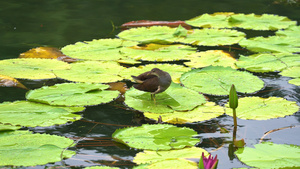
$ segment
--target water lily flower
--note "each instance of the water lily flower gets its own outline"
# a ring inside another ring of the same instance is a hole
[[[216,169],[217,167],[218,162],[217,155],[213,158],[214,157],[210,154],[208,158],[204,156],[204,154],[202,151],[202,157],[200,158],[199,165],[199,169]]]

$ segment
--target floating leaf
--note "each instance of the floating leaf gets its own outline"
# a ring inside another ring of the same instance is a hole
[[[292,21],[286,17],[282,16],[274,15],[270,14],[256,15],[252,13],[253,14],[246,14],[248,15],[242,14],[237,14],[231,15],[229,19],[229,23],[234,27],[245,28],[243,29],[263,30],[274,30],[283,29],[287,28],[292,25],[296,25],[297,23],[296,21]]]
[[[235,85],[237,92],[248,93],[252,93],[258,91],[264,87],[264,82],[257,77],[251,74],[252,73],[238,71],[229,67],[211,66],[201,69],[195,69],[182,75],[181,79],[180,79],[183,84],[187,87],[198,92],[215,95],[228,95],[232,84],[236,84]]]
[[[203,151],[205,153],[205,157],[206,156],[210,154],[205,150],[201,148],[195,147],[189,147],[191,148],[186,148],[177,150],[159,151],[153,151],[145,150],[142,152],[136,154],[133,161],[134,162],[138,164],[149,163],[153,163],[157,162],[162,161],[173,159],[180,159],[195,158],[200,159]]]
[[[254,148],[247,147],[243,148],[240,148],[236,151],[235,152],[236,156],[244,163],[249,166],[260,168],[268,169],[272,169],[277,168],[275,169],[284,168],[293,168],[300,167],[300,147],[296,145],[276,144],[269,142],[262,142],[264,143],[253,145],[256,147]],[[283,152],[287,152],[288,153],[283,153]]]
[[[242,40],[245,36],[246,35],[242,32],[236,31],[237,30],[223,29],[213,29],[206,28],[202,29],[198,29],[190,30],[188,36],[185,38],[174,38],[173,40],[174,42],[178,42],[196,45],[203,46],[213,46],[226,45],[230,45],[235,44]]]
[[[295,78],[299,78],[300,76],[300,66],[296,67],[290,67],[284,70],[280,73],[279,74],[283,75],[281,76],[286,76]],[[298,63],[300,61],[299,59]],[[300,55],[299,56],[300,58]]]
[[[279,74],[283,75],[281,76],[286,76],[296,78],[294,79],[289,80],[289,83],[292,84],[299,86],[300,86],[300,67],[291,67],[289,68],[288,68],[284,70],[280,73]]]
[[[118,60],[127,59],[120,53],[120,49],[124,47],[137,45],[137,42],[127,41],[119,39],[100,39],[98,40],[88,41],[82,42],[78,42],[74,44],[65,46],[61,49],[63,53],[71,57],[80,59],[89,60],[114,60],[114,61]]]
[[[239,101],[239,107],[236,109],[237,113],[237,117],[241,119],[242,119],[265,120],[273,118],[284,117],[288,115],[292,115],[293,114],[299,110],[299,108],[296,103],[292,101],[288,101],[283,98],[273,97],[266,98],[254,97],[246,97],[244,98],[240,98]],[[226,109],[226,114],[232,116],[232,110],[229,108]],[[226,107],[228,107],[228,104],[226,104]]]
[[[117,35],[122,39],[136,41],[143,43],[152,43],[165,44],[169,44],[173,42],[168,39],[170,39],[174,37],[173,34],[175,32],[176,28],[172,28],[165,26],[153,26],[151,27],[144,27],[134,28],[127,30],[123,31]]]
[[[201,105],[190,111],[184,112],[175,111],[172,113],[164,113],[160,114],[156,113],[151,113],[145,112],[144,115],[145,117],[157,120],[160,116],[161,117],[163,122],[171,123],[176,124],[180,124],[196,122],[201,121],[209,120],[213,118],[215,118],[223,114],[224,114],[224,108],[220,106],[216,106],[215,103],[211,102],[208,102],[203,105]]]
[[[295,37],[300,38],[300,26],[290,26],[290,27],[284,30],[278,30],[276,33],[276,35],[280,36]]]
[[[21,126],[15,126],[8,124],[1,124],[0,122],[0,132],[5,131],[13,130],[17,130],[21,128]],[[1,119],[0,121],[1,123]]]
[[[113,91],[105,90],[110,86],[102,84],[79,83],[64,83],[62,84],[57,84],[53,86],[45,86],[41,88],[34,90],[29,91],[26,95],[26,98],[31,101],[39,102],[48,104],[52,105],[75,106],[79,106],[96,105],[110,102],[119,96],[119,91]]]
[[[190,71],[192,69],[180,65],[170,64],[148,64],[144,66],[134,67],[132,67],[125,69],[120,73],[124,78],[125,79],[132,79],[131,75],[135,75],[136,76],[148,71],[152,70],[154,68],[158,68],[167,72],[170,74],[174,83],[180,83],[180,81],[179,79],[183,73]]]
[[[63,54],[59,49],[51,47],[39,47],[31,49],[28,51],[20,54],[19,58],[37,58],[50,59],[54,59],[61,60],[67,62],[73,62],[77,61],[77,59],[71,58]]]
[[[121,70],[125,69],[124,67],[120,66],[117,62],[107,61],[84,61],[82,62],[78,62],[71,64],[71,68],[67,70],[54,70],[54,72],[57,76],[57,77],[65,79],[70,81],[79,82],[101,83],[106,83],[119,81],[124,79],[117,74],[119,74]]]
[[[152,100],[149,92],[144,92],[136,89],[132,87],[132,88],[125,93],[125,102],[128,106],[140,111],[146,112],[159,113],[170,113],[176,111],[181,111],[190,110],[206,102],[204,96],[192,90],[183,87],[178,84],[172,83],[171,85],[165,92],[161,93],[155,95],[156,103]]]
[[[114,132],[112,136],[115,140],[122,143],[134,148],[141,149],[152,150],[156,151],[160,150],[181,149],[185,147],[190,147],[194,145],[199,142],[198,138],[191,138],[198,133],[193,130],[185,127],[177,127],[172,125],[164,124],[159,124],[153,125],[145,124],[139,127],[134,127],[119,129]]]
[[[218,12],[220,13],[208,14],[204,14],[186,21],[187,24],[197,27],[212,28],[230,28],[233,27],[229,24],[228,20],[229,16],[233,15],[235,13],[229,12]]]
[[[237,60],[230,55],[230,54],[225,52],[221,50],[207,50],[209,51],[202,52],[198,52],[194,54],[189,55],[188,58],[191,61],[187,62],[184,62],[184,64],[190,67],[195,68],[200,68],[210,66],[217,66],[230,67],[234,69],[237,69],[236,64],[235,66],[236,61]]]
[[[249,50],[256,52],[264,52],[291,53],[300,52],[300,39],[296,37],[275,36],[274,36],[270,36],[266,38],[264,37],[257,37],[248,39],[244,39],[239,42],[239,45],[243,46],[241,47],[245,47]]]
[[[0,75],[0,86],[5,87],[15,87],[22,88],[28,90],[24,85],[17,80],[11,77],[3,75]]]
[[[249,71],[256,72],[266,72],[281,71],[286,68],[289,67],[300,65],[300,55],[295,55],[287,53],[278,53],[270,54],[272,53],[268,53],[264,54],[256,54],[248,56],[245,56],[241,55],[237,63],[236,64],[239,68],[243,68]]]
[[[197,164],[197,163],[192,161],[181,159],[172,159],[170,160],[160,161],[146,166],[146,167],[140,169],[197,169],[198,169]],[[138,167],[137,167],[133,169],[139,169]]]
[[[148,46],[142,47],[137,46],[131,47],[123,48],[120,50],[122,54],[127,56],[136,60],[157,61],[165,61],[184,60],[189,55],[196,52],[196,48],[184,45],[165,45],[151,44],[146,45]]]
[[[56,78],[55,73],[54,75],[53,70],[62,70],[70,68],[69,64],[61,61],[50,59],[39,59],[27,58],[24,58],[20,59],[14,59],[0,60],[0,74],[16,78],[25,79],[47,79]]]
[[[82,107],[64,107],[52,106],[26,101],[17,101],[13,102],[5,102],[0,104],[0,123],[8,123],[13,125],[17,125],[29,127],[43,126],[50,126],[60,124],[64,124],[70,121],[75,121],[81,119],[81,116],[73,113],[82,111],[86,108]]]
[[[0,166],[28,166],[43,165],[49,163],[57,162],[63,160],[60,158],[69,158],[76,154],[74,151],[66,150],[63,150],[68,147],[73,146],[74,141],[70,139],[63,137],[53,135],[43,134],[36,133],[36,134],[25,133],[15,132],[11,132],[5,133],[1,132],[0,135]]]
[[[300,78],[295,78],[297,79],[292,79],[288,81],[290,84],[294,84],[295,85],[300,86]]]
[[[86,167],[83,169],[120,169],[118,167],[114,167],[102,166],[93,166],[91,167]]]

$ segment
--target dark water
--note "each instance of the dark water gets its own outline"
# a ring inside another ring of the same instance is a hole
[[[15,58],[21,53],[35,47],[44,46],[51,46],[60,48],[66,45],[81,41],[104,38],[114,38],[120,29],[113,30],[112,23],[116,26],[134,20],[186,20],[205,13],[223,12],[250,13],[262,14],[266,13],[287,16],[293,20],[300,21],[300,7],[295,5],[277,4],[272,0],[221,0],[187,0],[183,1],[165,0],[88,0],[53,0],[49,1],[31,0],[23,1],[12,0],[0,2],[0,59]],[[124,146],[113,143],[110,137],[113,132],[124,125],[139,125],[144,122],[143,118],[138,114],[120,107],[112,103],[112,104],[89,107],[83,113],[83,120],[68,124],[44,128],[30,128],[31,131],[60,135],[76,139],[89,139],[81,140],[75,148],[77,155],[64,161],[66,166],[81,167],[103,164],[125,168],[131,168],[134,164],[130,162],[138,151]],[[236,167],[246,167],[236,159],[230,160],[228,156],[228,146],[225,142],[231,140],[231,134],[221,134],[218,125],[227,127],[231,132],[233,122],[231,117],[224,115],[213,120],[187,125],[198,132],[203,141],[197,146],[205,148],[208,152],[220,147],[218,151],[212,152],[213,155],[217,154],[219,158],[219,168],[224,169]],[[287,117],[265,121],[245,120],[238,120],[239,125],[237,134],[238,139],[244,138],[248,146],[256,145],[265,132],[274,129],[289,126],[299,125],[300,113]],[[258,74],[266,83],[265,89],[257,94],[263,97],[276,96],[300,103],[300,88],[286,83],[290,78],[274,74],[262,75]],[[300,131],[298,127],[274,132],[266,137],[271,141],[277,143],[295,144],[299,145],[299,140]],[[0,102],[6,101],[23,100],[26,90],[1,87],[0,92]],[[26,84],[36,89],[44,83],[27,81]],[[219,104],[225,103],[227,98],[211,98]],[[58,162],[47,166],[64,165]],[[44,168],[44,165],[37,168]]]

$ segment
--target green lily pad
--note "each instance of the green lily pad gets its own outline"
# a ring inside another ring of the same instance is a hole
[[[295,55],[287,53],[278,53],[270,54],[272,53],[268,53],[264,54],[258,54],[247,56],[243,56],[241,55],[237,63],[236,64],[239,68],[243,68],[249,71],[256,72],[265,72],[282,71],[282,70],[287,68],[288,67],[296,66],[300,65],[300,55]]]
[[[239,45],[243,46],[241,47],[245,47],[249,50],[256,52],[265,52],[284,53],[293,53],[300,52],[300,39],[296,37],[275,36],[274,36],[271,36],[267,37],[257,37],[248,39],[244,39],[239,42]]]
[[[190,67],[195,68],[200,68],[210,66],[217,66],[230,67],[234,69],[237,69],[237,66],[235,65],[236,61],[237,60],[230,55],[230,54],[225,52],[221,50],[207,50],[209,51],[199,52],[195,53],[188,56],[189,62],[184,62],[184,64]]]
[[[151,113],[145,112],[144,115],[145,117],[157,120],[157,119],[161,117],[162,121],[164,122],[176,124],[192,123],[195,122],[209,120],[213,118],[215,118],[223,114],[224,114],[224,108],[220,106],[216,106],[214,102],[208,102],[203,105],[201,105],[192,110],[185,112],[174,111],[173,113],[160,113],[162,114],[156,113]]]
[[[203,152],[205,156],[209,155],[209,153],[205,150],[201,148],[195,147],[189,147],[191,148],[186,148],[177,150],[159,151],[153,151],[145,150],[142,152],[136,154],[133,161],[134,162],[138,164],[153,163],[157,162],[162,161],[173,159],[180,159],[195,158],[200,159],[200,158],[202,155]]]
[[[264,82],[256,76],[252,75],[251,73],[238,71],[229,67],[211,66],[201,69],[195,69],[182,75],[181,80],[182,84],[189,88],[198,92],[215,95],[228,95],[232,84],[234,84],[238,92],[247,93],[252,93],[256,92],[260,90],[264,87]]]
[[[234,152],[239,159],[239,160],[246,164],[246,165],[259,168],[269,169],[290,168],[299,168],[300,166],[300,147],[296,145],[277,144],[269,142],[262,142],[264,143],[253,145],[256,147],[254,148],[247,147],[241,148]]]
[[[81,119],[81,116],[73,113],[82,111],[86,108],[82,107],[63,107],[53,106],[42,104],[26,101],[17,101],[13,102],[5,102],[0,104],[0,123],[8,123],[13,125],[17,125],[29,127],[44,126],[42,127],[68,123],[66,122],[70,121],[75,121]]]
[[[171,160],[160,161],[155,163],[149,164],[144,164],[140,165],[141,167],[139,168],[139,166],[133,169],[198,169],[197,163],[192,161],[181,159],[169,159]]]
[[[139,47],[139,46],[123,48],[120,50],[122,54],[127,56],[136,60],[157,61],[166,61],[183,60],[189,55],[196,52],[196,48],[184,45],[163,45],[153,44],[149,44],[145,47]]]
[[[221,13],[208,14],[204,14],[188,20],[184,22],[195,27],[213,28],[229,28],[233,27],[229,24],[228,19],[230,16],[231,15],[235,13],[219,12]]]
[[[57,76],[57,77],[71,81],[78,82],[100,83],[106,83],[120,81],[124,79],[119,76],[120,71],[126,68],[120,66],[117,62],[109,61],[84,61],[82,62],[78,62],[70,64],[71,68],[67,70],[54,70],[54,72]]]
[[[284,70],[280,73],[278,74],[282,74],[280,75],[290,77],[296,78],[299,78],[300,76],[300,66],[297,67],[297,66],[293,67],[290,67]]]
[[[118,167],[114,167],[102,166],[93,166],[91,167],[86,167],[83,169],[120,169]]]
[[[161,150],[180,149],[187,147],[191,147],[200,141],[198,138],[191,138],[197,134],[194,130],[184,127],[177,127],[172,125],[164,124],[159,124],[153,125],[145,124],[139,127],[132,127],[120,129],[116,130],[113,134],[112,137],[117,141],[127,145],[127,146],[138,149],[154,150],[155,151]]]
[[[248,15],[242,14],[237,14],[231,15],[229,19],[228,19],[230,24],[234,27],[245,28],[243,29],[263,30],[275,30],[288,28],[290,26],[295,25],[298,23],[296,21],[292,21],[286,17],[285,16],[281,16],[269,14],[257,15],[253,14],[246,14]]]
[[[133,75],[137,76],[143,73],[151,70],[154,68],[158,68],[167,72],[170,74],[174,83],[180,83],[180,80],[179,80],[182,74],[191,70],[191,68],[188,68],[180,65],[172,64],[148,64],[144,66],[135,67],[131,67],[123,70],[120,74],[125,79],[132,79],[131,75]]]
[[[204,96],[192,90],[183,87],[178,84],[172,83],[168,89],[165,92],[161,93],[155,95],[156,103],[151,99],[151,96],[149,92],[146,92],[140,91],[132,87],[132,88],[125,93],[125,103],[128,106],[140,111],[144,112],[161,113],[170,113],[176,111],[183,111],[190,110],[206,102]]]
[[[273,97],[266,98],[254,97],[244,97],[246,98],[241,98],[237,101],[239,101],[239,105],[237,109],[236,108],[237,116],[238,118],[242,119],[263,120],[267,120],[273,118],[285,117],[285,116],[293,114],[299,110],[299,106],[297,106],[296,102],[291,101],[287,101],[287,100],[283,98]],[[226,114],[233,116],[232,111],[233,110],[229,108],[228,102],[226,105]]]
[[[294,84],[295,85],[300,86],[300,67],[291,67],[289,68],[288,68],[284,70],[280,73],[279,74],[283,75],[281,76],[286,76],[295,78],[296,79],[292,79],[288,81],[290,84]]]
[[[165,26],[153,26],[151,27],[144,27],[134,28],[127,30],[123,31],[120,33],[118,35],[119,38],[127,40],[137,41],[141,43],[151,43],[166,44],[170,44],[173,42],[168,39],[170,39],[174,37],[173,33],[176,31],[176,28],[172,28]]]
[[[13,130],[17,130],[21,128],[21,126],[16,126],[8,124],[1,124],[0,122],[0,132],[5,131]],[[1,123],[1,119],[0,121]]]
[[[43,59],[27,58],[23,58],[21,59],[14,59],[0,60],[0,71],[2,75],[4,75],[16,78],[25,79],[47,79],[56,78],[56,76],[53,72],[53,70],[64,70],[70,68],[69,64],[65,62],[56,60],[57,59]]]
[[[1,132],[0,135],[0,166],[28,166],[43,165],[49,163],[57,162],[62,160],[62,158],[69,158],[76,154],[74,151],[66,150],[64,149],[73,145],[74,141],[68,138],[53,135],[43,134],[38,134],[40,133],[35,134],[20,132],[13,132],[5,133]]]
[[[65,46],[61,50],[64,54],[70,57],[79,59],[90,60],[115,60],[113,61],[125,59],[126,61],[126,57],[120,53],[120,49],[124,47],[137,45],[137,42],[127,41],[119,39],[101,39],[97,40],[81,42],[78,42],[74,44]]]
[[[290,27],[284,30],[278,30],[276,33],[276,35],[280,36],[295,37],[300,38],[300,26],[290,26]]]
[[[236,31],[237,30],[223,29],[213,29],[206,28],[202,29],[198,29],[190,30],[187,36],[188,37],[180,38],[174,38],[173,41],[176,42],[186,43],[189,44],[203,46],[213,46],[226,45],[230,45],[235,44],[242,40],[245,36],[246,35],[242,32]]]
[[[57,84],[53,86],[45,86],[41,88],[34,90],[29,91],[26,95],[26,98],[31,101],[39,102],[48,104],[52,105],[75,106],[79,106],[96,105],[104,103],[107,103],[112,101],[119,96],[119,91],[111,91],[105,90],[110,86],[102,84],[79,83],[64,83],[62,84]]]

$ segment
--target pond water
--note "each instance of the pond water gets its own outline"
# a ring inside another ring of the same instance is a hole
[[[113,38],[120,30],[113,31],[112,24],[119,26],[124,23],[135,20],[186,20],[205,13],[223,12],[248,13],[262,14],[266,13],[286,16],[300,23],[300,7],[296,5],[281,4],[274,0],[258,0],[246,1],[226,0],[222,1],[214,0],[203,1],[199,0],[187,0],[183,1],[163,0],[88,0],[84,1],[74,0],[55,0],[49,1],[29,0],[25,1],[11,0],[9,1],[0,1],[0,59],[16,58],[21,53],[35,47],[44,46],[50,46],[60,48],[66,45],[81,41],[104,38]],[[141,151],[117,144],[112,141],[111,136],[116,129],[128,126],[137,126],[146,122],[141,115],[115,104],[110,104],[88,107],[83,114],[83,119],[76,122],[59,126],[30,128],[28,129],[36,132],[54,134],[81,140],[74,149],[78,154],[64,161],[66,166],[83,167],[103,164],[123,168],[131,168],[135,164],[131,162],[136,153]],[[232,131],[233,120],[231,116],[224,115],[208,121],[185,125],[197,131],[203,141],[196,146],[204,148],[219,158],[219,169],[246,167],[238,159],[229,159],[227,142],[231,140],[231,134],[221,134],[219,125]],[[238,119],[237,139],[244,138],[247,146],[257,144],[264,133],[270,130],[289,126],[299,126],[300,115],[299,111],[293,115],[277,119],[259,121]],[[290,78],[281,76],[275,73],[265,75],[256,73],[265,83],[266,87],[256,95],[263,97],[276,96],[300,103],[300,87],[286,83]],[[280,144],[294,144],[299,145],[300,137],[300,131],[299,127],[278,131],[266,136],[270,141]],[[0,87],[0,102],[7,101],[24,100],[26,91],[21,89]],[[42,82],[30,81],[23,82],[31,88],[37,88],[45,84],[54,84],[55,81]],[[227,97],[210,97],[210,99],[221,105],[227,102]],[[33,168],[45,168],[45,166],[60,166],[61,162]]]

